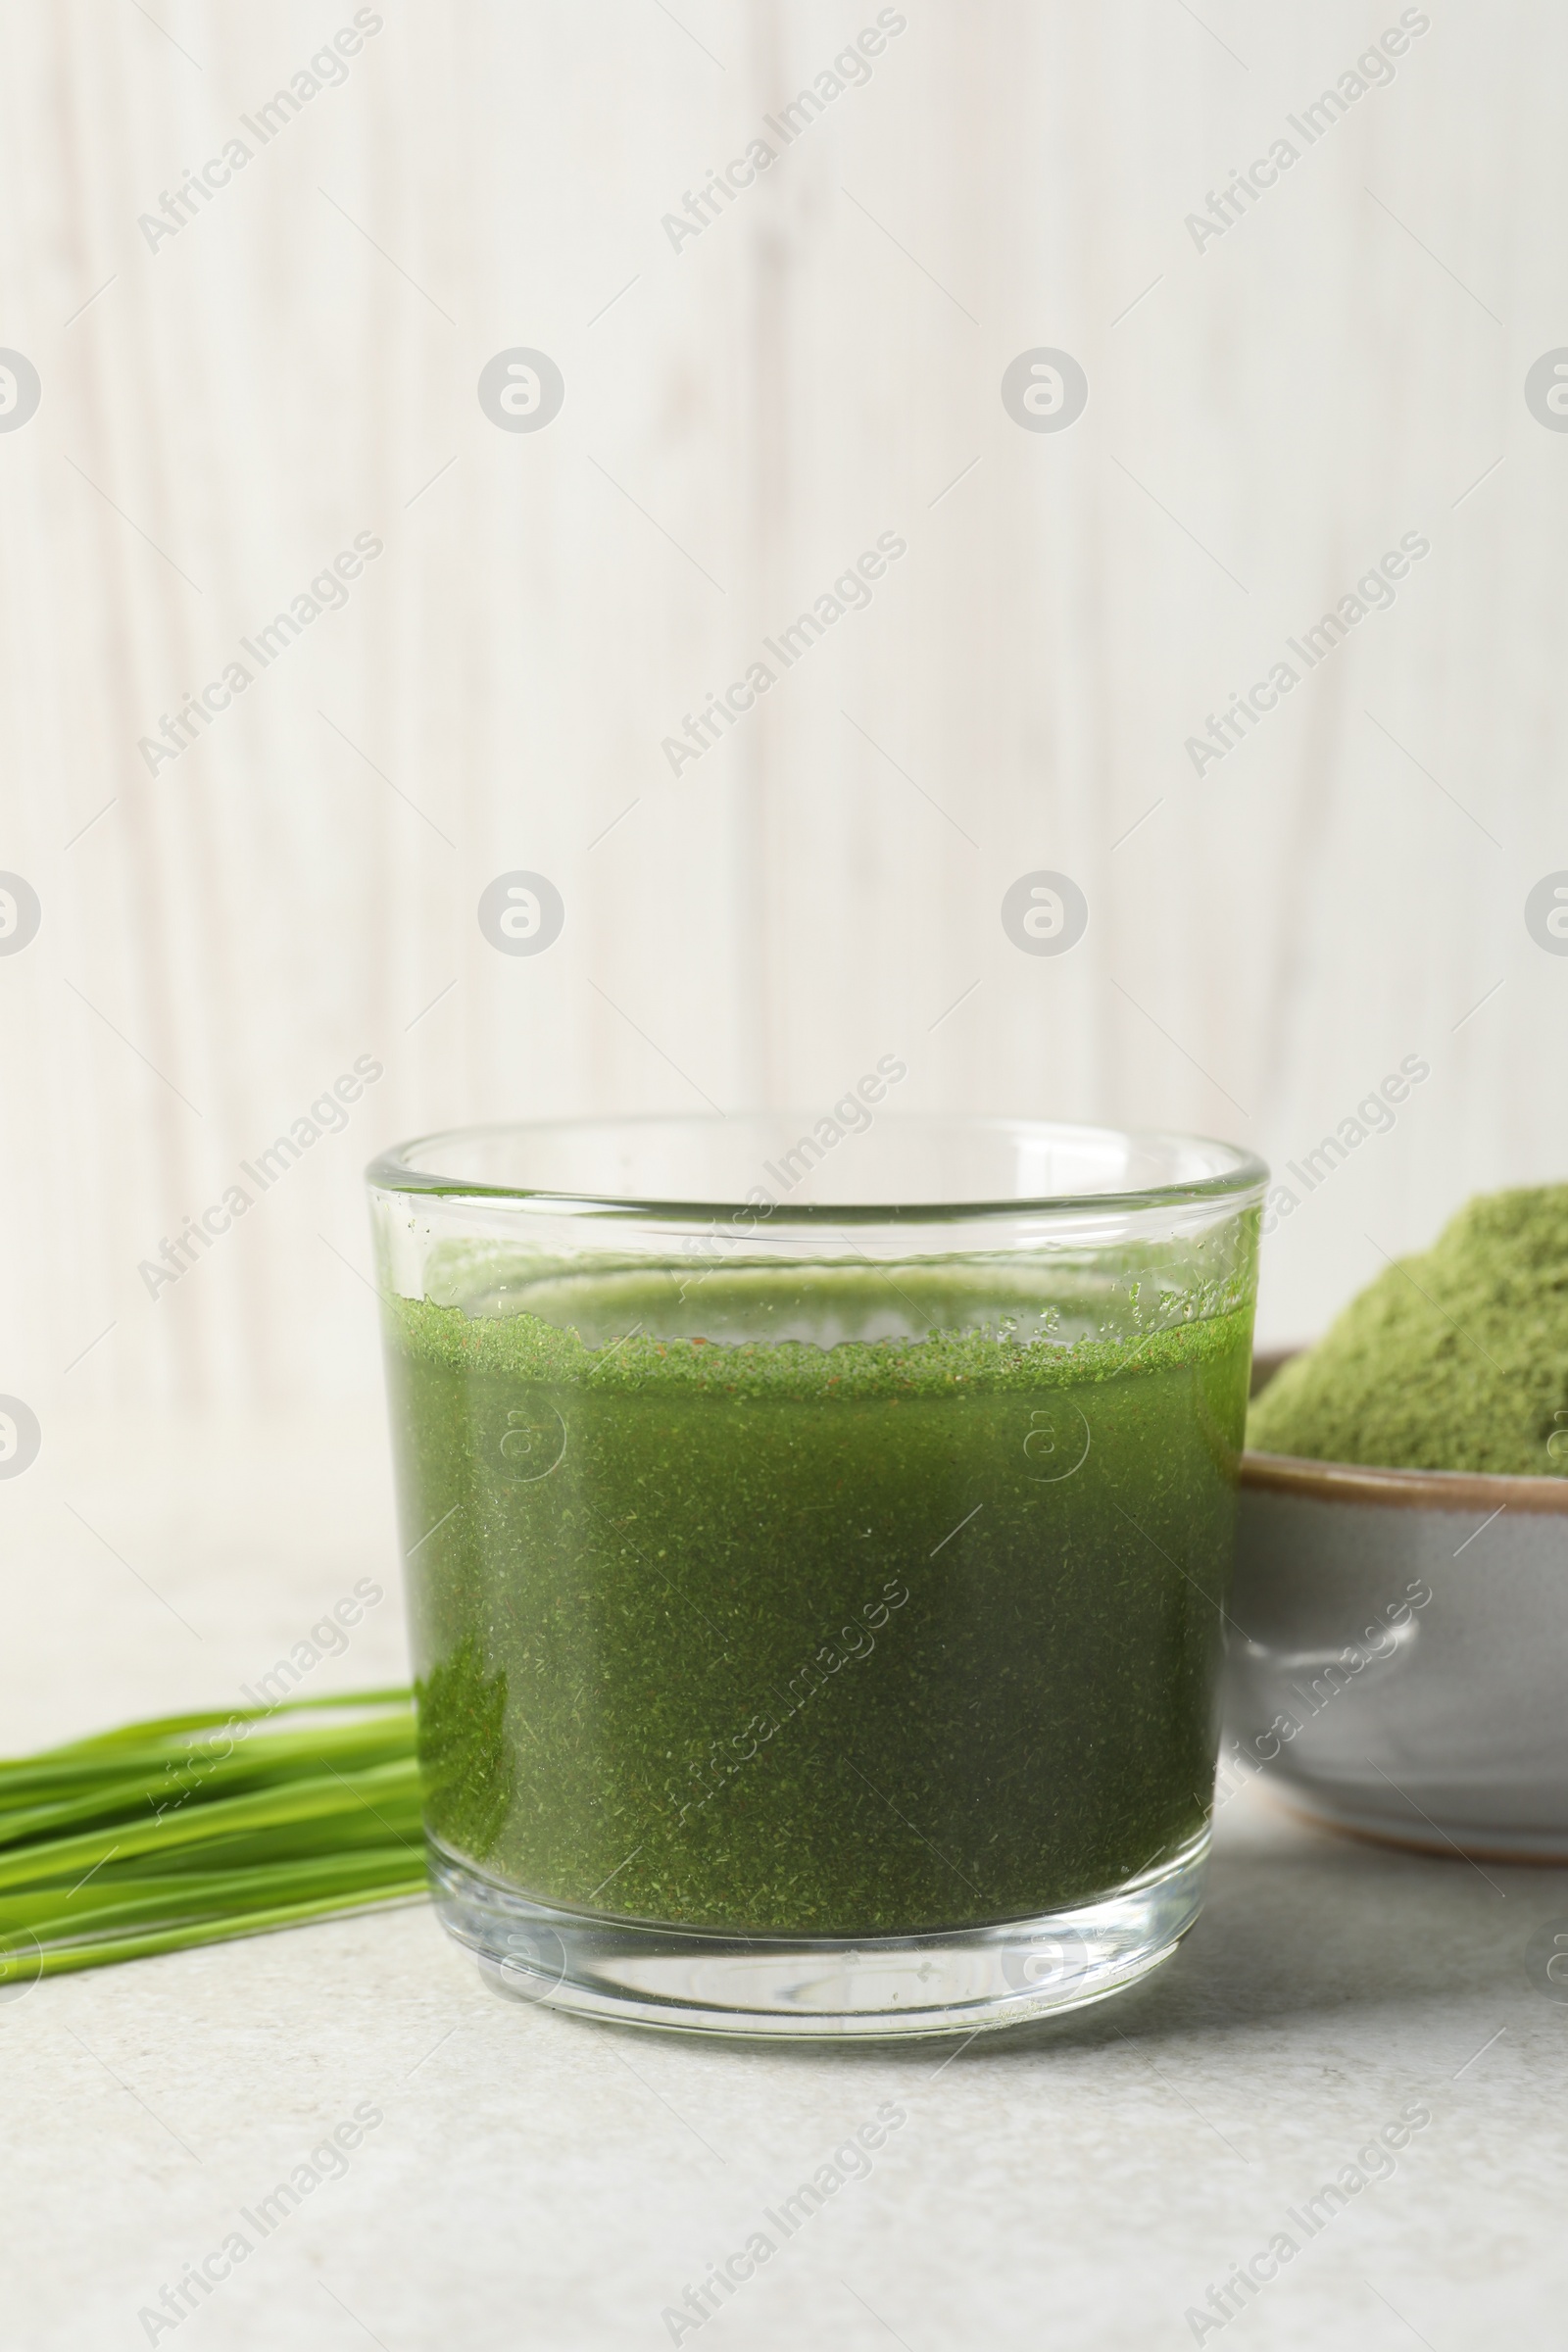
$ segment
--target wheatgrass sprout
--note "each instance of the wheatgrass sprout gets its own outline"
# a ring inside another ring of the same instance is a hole
[[[170,1717],[128,1726],[0,1765],[0,1996],[36,1977],[245,1936],[372,1905],[417,1898],[426,1892],[412,1692],[393,1689],[341,1697]]]

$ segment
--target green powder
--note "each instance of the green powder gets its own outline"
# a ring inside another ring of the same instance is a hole
[[[1250,1299],[1125,1341],[1095,1337],[1095,1318],[1007,1294],[1005,1314],[970,1274],[899,1266],[894,1277],[813,1272],[808,1287],[765,1270],[708,1276],[678,1311],[674,1277],[622,1272],[491,1289],[485,1310],[395,1298],[388,1302],[389,1392],[409,1577],[427,1822],[448,1849],[535,1899],[628,1917],[730,1930],[862,1935],[1029,1917],[1101,1893],[1180,1854],[1206,1827],[1217,1731],[1216,1692],[1250,1349]],[[775,1328],[774,1340],[727,1346],[704,1336],[705,1329]]]
[[[1391,1264],[1346,1308],[1317,1347],[1286,1366],[1250,1409],[1247,1442],[1257,1450],[1356,1464],[1513,1475],[1568,1475],[1568,1184],[1479,1196],[1454,1216],[1430,1251]]]

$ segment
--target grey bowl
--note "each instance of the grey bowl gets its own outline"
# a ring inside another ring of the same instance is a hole
[[[1248,1453],[1242,1467],[1237,1561],[1227,1641],[1227,1750],[1220,1776],[1264,1771],[1280,1795],[1333,1826],[1429,1850],[1518,1860],[1568,1860],[1568,1480],[1372,1469]]]

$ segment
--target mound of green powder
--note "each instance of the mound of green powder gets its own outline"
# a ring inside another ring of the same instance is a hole
[[[1250,1410],[1247,1443],[1255,1450],[1355,1464],[1512,1475],[1568,1475],[1568,1184],[1479,1196],[1457,1213],[1429,1251],[1391,1264],[1342,1313],[1319,1344],[1281,1371]]]

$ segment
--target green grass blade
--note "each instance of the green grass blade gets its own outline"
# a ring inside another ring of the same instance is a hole
[[[414,1708],[407,1689],[291,1701],[280,1707],[206,1711],[125,1726],[29,1757],[0,1761],[0,1981],[21,1982],[41,1945],[44,1974],[216,1941],[424,1894],[426,1886]]]

